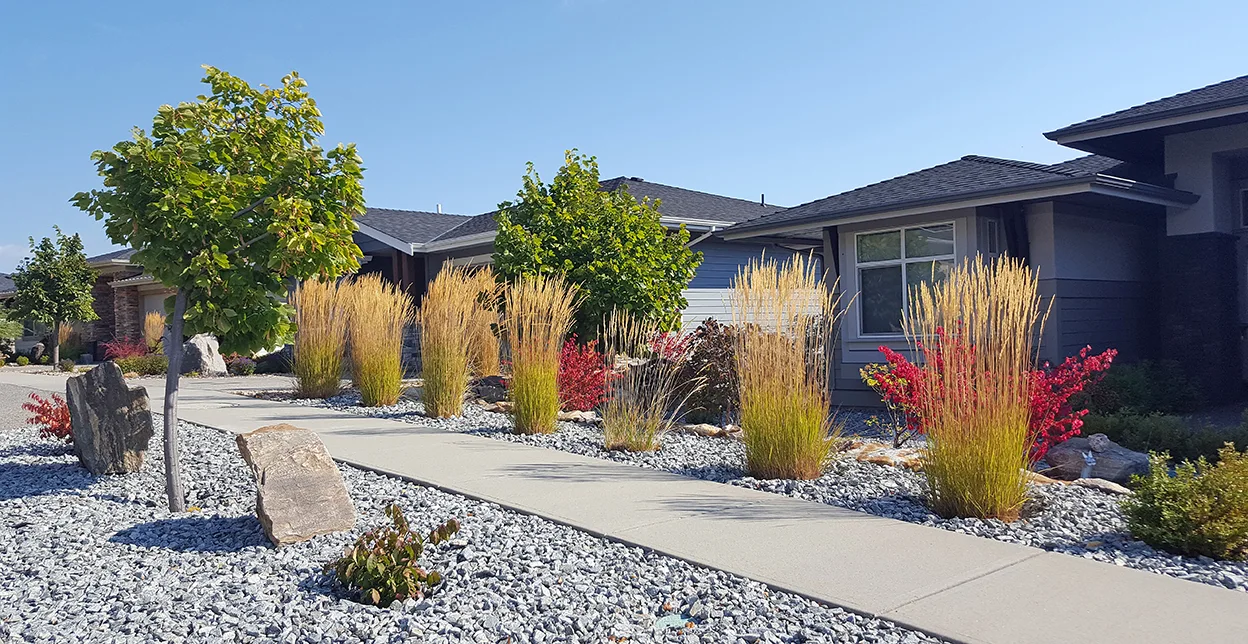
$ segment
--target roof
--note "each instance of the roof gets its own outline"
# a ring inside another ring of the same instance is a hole
[[[969,155],[957,160],[817,200],[733,227],[731,234],[738,234],[744,230],[752,230],[884,212],[915,206],[952,202],[974,196],[1005,195],[1027,189],[1102,179],[1126,189],[1165,191],[1171,198],[1184,199],[1195,195],[1114,177],[1109,173],[1125,167],[1123,162],[1106,157],[1091,155],[1049,165],[983,156]]]
[[[636,199],[648,198],[659,201],[658,210],[662,216],[678,220],[698,220],[721,223],[728,226],[780,211],[784,207],[719,195],[646,181],[637,177],[625,177],[621,176],[599,182],[604,191],[613,191],[623,187]],[[446,241],[494,231],[498,228],[495,219],[496,211],[476,216],[438,237],[435,241]]]
[[[408,244],[422,244],[431,241],[440,235],[471,218],[467,216],[443,213],[377,208],[367,208],[365,214],[356,218],[357,223],[381,232]]]
[[[1070,135],[1091,132],[1123,125],[1143,123],[1164,118],[1207,111],[1225,107],[1248,105],[1248,75],[1236,78],[1149,102],[1071,125],[1045,134],[1047,138],[1056,140]]]
[[[92,266],[117,262],[127,261],[137,252],[133,249],[126,248],[87,258],[87,263]]]
[[[14,293],[16,290],[15,284],[8,273],[0,273],[0,294]]]

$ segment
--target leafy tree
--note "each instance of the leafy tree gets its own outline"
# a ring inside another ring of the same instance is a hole
[[[687,305],[682,293],[701,261],[702,254],[688,249],[689,233],[683,226],[671,233],[660,223],[659,201],[634,199],[623,186],[614,191],[602,191],[596,158],[580,155],[575,149],[565,152],[565,163],[550,185],[543,184],[530,162],[515,201],[500,203],[494,261],[501,278],[512,279],[519,275],[559,273],[580,286],[586,298],[578,311],[576,332],[583,337],[595,337],[602,318],[616,306],[645,318],[657,319],[668,329],[679,320],[679,311]]]
[[[82,242],[77,234],[67,236],[55,226],[56,240],[44,237],[37,245],[33,237],[29,239],[32,256],[22,261],[11,277],[17,290],[11,305],[15,317],[33,319],[52,326],[50,354],[52,365],[60,362],[59,336],[62,325],[68,322],[98,320],[92,306],[92,289],[97,277],[87,264]]]
[[[223,353],[243,353],[277,345],[290,331],[290,308],[282,301],[292,280],[337,276],[358,268],[359,250],[352,240],[354,216],[363,212],[362,165],[353,143],[325,151],[316,143],[323,130],[320,113],[297,72],[284,77],[279,87],[256,86],[208,65],[204,79],[212,94],[176,106],[162,105],[153,120],[150,134],[136,127],[132,139],[92,154],[105,188],[77,194],[71,202],[103,221],[112,241],[135,248],[134,260],[163,284],[178,289],[166,304],[172,338],[206,332],[221,336]],[[170,509],[180,512],[185,504],[177,458],[177,396],[182,354],[181,341],[170,343],[164,410],[165,455]]]

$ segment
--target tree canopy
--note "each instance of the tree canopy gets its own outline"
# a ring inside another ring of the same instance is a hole
[[[500,276],[509,279],[526,274],[561,274],[579,286],[585,298],[578,312],[576,331],[583,336],[594,336],[603,317],[615,307],[658,321],[669,328],[679,320],[679,311],[687,305],[683,294],[703,256],[687,247],[690,237],[684,226],[671,232],[660,222],[659,201],[633,198],[624,186],[611,192],[601,189],[597,160],[570,150],[565,153],[565,162],[550,185],[543,183],[530,162],[515,201],[500,203],[494,261]]]
[[[66,236],[58,227],[54,227],[56,240],[46,237],[37,243],[30,237],[31,256],[22,261],[11,276],[17,290],[10,305],[15,317],[37,320],[53,326],[51,354],[54,363],[59,360],[59,331],[61,323],[94,320],[99,318],[92,307],[92,290],[96,277],[88,265],[81,240],[77,234]]]
[[[162,283],[187,294],[186,333],[208,332],[220,336],[223,351],[247,352],[276,345],[289,334],[289,309],[281,300],[291,279],[340,275],[357,269],[360,252],[352,239],[354,216],[363,212],[362,165],[354,145],[340,145],[326,152],[316,143],[324,128],[315,102],[305,90],[306,82],[294,72],[283,78],[280,87],[255,86],[208,65],[204,81],[212,92],[196,101],[160,106],[149,133],[135,127],[132,139],[92,154],[105,188],[76,194],[72,202],[104,223],[111,241],[136,249],[133,260]]]

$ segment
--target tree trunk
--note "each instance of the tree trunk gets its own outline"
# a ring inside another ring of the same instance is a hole
[[[164,403],[164,454],[166,474],[166,489],[170,512],[185,512],[185,497],[179,461],[177,403],[181,364],[183,355],[183,329],[187,298],[186,289],[179,289],[175,297],[174,311],[170,321],[169,344],[166,348],[168,359]]]
[[[60,341],[59,339],[62,322],[55,320],[50,338],[50,342],[51,346],[49,351],[50,359],[50,363],[54,369],[59,368],[60,352]]]

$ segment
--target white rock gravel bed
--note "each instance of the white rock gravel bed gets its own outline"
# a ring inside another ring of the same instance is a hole
[[[852,460],[837,460],[823,477],[813,481],[757,480],[744,475],[744,454],[740,441],[675,433],[665,435],[662,449],[650,454],[603,450],[601,429],[578,423],[559,423],[559,431],[552,435],[524,436],[511,433],[511,417],[466,405],[462,417],[447,419],[425,418],[420,401],[404,400],[391,407],[371,408],[359,406],[357,393],[349,392],[327,400],[290,400],[293,404],[328,407],[356,414],[385,418],[576,453],[831,504],[877,515],[1034,547],[1232,589],[1248,592],[1248,562],[1225,562],[1202,557],[1181,557],[1158,550],[1130,537],[1115,495],[1077,486],[1057,485],[1034,486],[1035,498],[1020,521],[1008,524],[997,520],[945,519],[931,512],[923,501],[924,474]],[[867,434],[864,411],[855,410],[843,415],[850,431]]]
[[[11,642],[479,642],[488,643],[597,642],[626,637],[632,642],[849,642],[924,643],[935,639],[887,623],[770,590],[756,582],[612,542],[538,518],[369,472],[340,466],[360,517],[356,530],[274,550],[254,517],[254,484],[229,435],[184,423],[180,432],[189,497],[202,510],[175,516],[164,510],[161,443],[154,440],[142,473],[95,478],[78,466],[70,448],[40,439],[32,428],[0,432],[0,641]],[[321,568],[363,531],[382,522],[381,508],[395,500],[422,530],[454,516],[463,522],[459,540],[432,556],[433,567],[446,573],[446,583],[433,598],[376,609],[350,601]],[[655,627],[666,614],[670,622],[695,621],[693,628]]]

